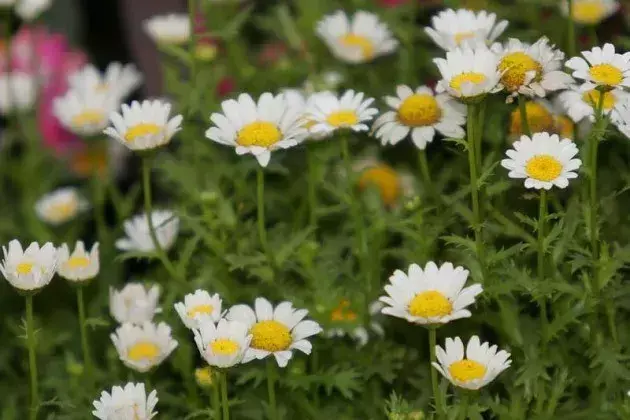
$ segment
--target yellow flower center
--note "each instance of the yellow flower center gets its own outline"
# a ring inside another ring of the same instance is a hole
[[[566,116],[562,115],[558,115],[560,116],[555,116],[555,128],[554,132],[560,135],[561,139],[569,139],[573,140],[574,136],[574,125],[572,120]]]
[[[461,92],[462,86],[465,83],[480,84],[486,81],[486,77],[484,74],[475,72],[464,72],[453,77],[450,82],[450,87],[455,90]]]
[[[590,25],[599,23],[605,15],[606,9],[601,0],[595,0],[591,1],[577,1],[573,2],[573,18],[576,22]]]
[[[348,127],[356,124],[360,121],[355,111],[347,110],[341,110],[343,111],[332,112],[327,118],[327,122],[334,127]]]
[[[195,378],[198,384],[203,387],[210,387],[213,383],[213,373],[211,368],[208,365],[207,367],[195,369]]]
[[[473,380],[482,379],[486,372],[486,367],[480,363],[472,360],[464,359],[459,361],[452,363],[448,368],[451,377],[457,381],[462,382],[468,382]]]
[[[375,47],[372,41],[367,37],[351,33],[347,33],[349,34],[344,35],[339,38],[339,42],[346,47],[357,48],[361,50],[362,56],[365,59],[369,59],[373,57],[375,52]]]
[[[210,347],[215,354],[224,355],[232,355],[238,351],[240,347],[238,343],[234,340],[221,338],[214,341],[210,344]]]
[[[527,174],[529,177],[540,181],[549,182],[557,178],[562,172],[563,165],[553,156],[544,154],[542,155],[538,155],[531,158],[527,161],[525,169]]]
[[[337,308],[334,309],[331,313],[331,321],[337,322],[350,321],[355,321],[357,318],[357,313],[350,309],[350,303],[348,299],[343,299],[340,303]]]
[[[151,362],[159,357],[160,353],[160,349],[158,345],[152,342],[146,341],[140,341],[131,346],[128,350],[127,355],[128,358],[133,361],[137,361],[146,360]]]
[[[16,272],[21,275],[25,275],[31,273],[32,270],[34,266],[34,264],[26,262],[22,262],[24,263],[19,263],[16,267]]]
[[[74,127],[78,127],[101,124],[106,118],[105,114],[103,112],[96,110],[87,110],[83,112],[76,115],[72,118],[71,122]]]
[[[454,35],[454,39],[456,44],[459,45],[464,41],[472,38],[476,35],[474,31],[468,31],[466,32],[459,32]]]
[[[65,263],[67,268],[70,269],[77,269],[89,267],[90,261],[88,258],[84,257],[70,257]]]
[[[211,315],[214,309],[212,305],[208,304],[202,304],[194,307],[187,311],[187,315],[189,318],[193,318],[197,315]]]
[[[242,146],[252,146],[269,147],[281,140],[282,134],[278,127],[270,122],[257,121],[246,125],[240,130],[237,136],[237,143]]]
[[[549,110],[539,103],[532,101],[528,101],[526,104],[526,111],[528,124],[531,132],[537,132],[552,131],[554,124],[553,116],[549,111]],[[525,133],[524,132],[520,111],[517,107],[511,114],[510,123],[510,134],[517,136]]]
[[[502,73],[501,81],[508,91],[516,91],[520,87],[524,85],[526,81],[527,72],[535,72],[534,78],[531,80],[539,80],[542,74],[542,65],[524,52],[515,52],[506,55],[500,62],[497,69]]]
[[[394,169],[384,164],[380,164],[376,166],[365,170],[361,175],[358,181],[358,185],[361,190],[363,190],[369,186],[374,186],[378,188],[382,200],[384,204],[391,207],[395,205],[399,198],[401,193],[401,184],[400,177]]]
[[[597,84],[609,86],[615,86],[619,84],[623,81],[624,76],[622,71],[616,67],[610,64],[598,64],[593,66],[589,69],[589,73],[591,77]]]
[[[437,100],[430,94],[414,94],[405,99],[400,106],[398,110],[398,120],[405,125],[413,127],[425,126],[429,126],[439,122],[442,115],[442,111],[438,104]]]
[[[62,221],[67,220],[75,216],[78,210],[78,204],[76,200],[71,200],[63,202],[55,203],[48,208],[46,216],[50,219],[56,221]]]
[[[124,137],[127,142],[131,142],[135,140],[140,137],[151,135],[156,135],[162,133],[163,127],[153,123],[140,123],[129,128],[125,134]]]
[[[201,43],[196,46],[194,50],[194,54],[197,59],[201,61],[208,62],[212,61],[217,55],[218,50],[216,46],[212,44]]]
[[[249,332],[252,336],[251,347],[272,352],[287,350],[292,343],[292,339],[290,331],[284,324],[274,320],[269,320],[265,321],[261,321],[253,325]]]
[[[598,89],[593,89],[593,90],[585,92],[582,97],[585,102],[595,109],[599,106],[599,101],[602,100],[602,106],[604,110],[610,110],[615,106],[616,102],[616,98],[614,94],[610,91],[603,93],[603,99],[600,98],[602,94]]]
[[[419,293],[410,301],[408,310],[411,315],[424,318],[441,317],[451,314],[453,309],[452,304],[444,294],[435,290],[428,290]]]

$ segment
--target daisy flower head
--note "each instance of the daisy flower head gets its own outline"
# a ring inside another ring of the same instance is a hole
[[[568,116],[576,123],[586,119],[594,123],[596,110],[601,105],[602,113],[609,116],[612,122],[616,122],[620,118],[619,105],[625,101],[630,97],[629,93],[621,89],[609,90],[603,92],[597,88],[585,91],[575,85],[569,89],[560,93],[558,99],[564,107]]]
[[[249,94],[240,94],[237,100],[231,99],[221,102],[222,113],[213,113],[210,118],[214,125],[207,130],[205,134],[207,138],[221,144],[233,147],[238,155],[253,154],[261,166],[266,167],[270,160],[272,152],[279,149],[286,149],[297,145],[303,140],[307,133],[302,124],[302,111],[298,108],[289,107],[286,98],[281,94],[275,96],[267,92],[259,97],[256,103]]]
[[[316,32],[328,47],[335,57],[345,62],[355,64],[368,62],[378,57],[392,53],[397,49],[399,43],[393,36],[387,25],[379,20],[378,16],[372,13],[359,10],[351,18],[343,11],[339,10],[334,13],[323,17],[317,24]]]
[[[620,2],[616,0],[573,0],[572,7],[572,17],[575,22],[582,25],[597,25],[618,11],[620,7]],[[569,4],[569,0],[563,0],[560,4],[561,11],[566,17],[570,17]]]
[[[525,104],[528,126],[531,132],[553,132],[555,127],[555,122],[551,104],[541,98],[536,100],[527,100]],[[510,123],[509,134],[512,139],[518,139],[521,135],[525,134],[521,113],[519,107],[515,107],[510,115]]]
[[[584,51],[581,53],[584,58],[580,57],[573,57],[564,64],[573,71],[573,78],[585,80],[581,87],[581,91],[588,91],[598,87],[605,90],[617,88],[630,87],[630,53],[620,54],[615,52],[615,45],[607,43],[602,47],[595,47],[590,51]]]
[[[0,267],[0,271],[7,281],[15,288],[24,291],[35,291],[45,286],[50,282],[56,271],[57,265],[57,256],[55,247],[49,242],[40,247],[38,243],[33,242],[24,250],[18,240],[14,239],[8,243],[8,248],[3,246],[3,252],[4,256]]]
[[[132,150],[141,151],[154,149],[168,144],[176,132],[181,130],[182,117],[181,113],[170,119],[171,104],[158,100],[146,100],[141,103],[134,101],[130,105],[122,104],[122,113],[114,112],[110,113],[110,120],[114,127],[107,127],[103,132],[110,137],[117,140]]]
[[[141,324],[152,321],[155,314],[161,312],[161,308],[158,307],[158,303],[160,294],[160,290],[158,286],[154,285],[149,288],[140,283],[128,283],[120,290],[110,288],[109,296],[110,312],[113,318],[119,323]]]
[[[575,143],[568,139],[560,139],[558,135],[543,132],[534,134],[531,138],[524,134],[519,141],[514,142],[513,148],[506,152],[508,159],[501,160],[501,165],[509,171],[509,178],[525,179],[525,188],[543,189],[549,190],[554,186],[561,188],[567,188],[570,179],[577,178],[577,171],[581,165],[581,160],[574,158],[579,152]]]
[[[364,191],[370,188],[377,188],[382,202],[389,208],[394,208],[398,206],[404,198],[411,198],[417,193],[414,176],[409,173],[395,168],[371,155],[354,161],[351,169],[357,176],[357,185],[359,190]]]
[[[53,106],[53,113],[65,128],[75,134],[82,136],[92,136],[100,134],[108,125],[110,113],[118,106],[117,100],[111,96],[106,94],[93,92],[93,93],[77,90],[68,90],[65,95],[54,99]]]
[[[88,64],[69,76],[68,80],[70,89],[88,94],[98,94],[110,96],[116,101],[120,101],[126,97],[139,87],[143,80],[143,77],[134,64],[123,64],[119,62],[111,62],[102,74],[93,64]]]
[[[167,324],[162,322],[156,325],[151,322],[146,322],[140,325],[135,325],[130,323],[126,323],[117,328],[115,332],[110,337],[119,355],[120,360],[128,367],[139,372],[146,372],[159,365],[167,358],[178,345],[178,343],[171,335],[171,329]]]
[[[248,326],[238,321],[229,321],[223,318],[216,324],[210,319],[206,318],[201,320],[198,328],[193,330],[195,343],[201,355],[210,366],[214,366],[220,368],[226,368],[242,362],[248,349],[253,336],[248,333]],[[247,361],[254,359],[250,358]]]
[[[39,219],[51,225],[55,226],[63,224],[76,218],[82,212],[89,208],[88,202],[80,194],[76,188],[72,187],[63,187],[42,196],[35,204],[35,211]]]
[[[6,115],[15,112],[23,112],[32,109],[35,103],[37,92],[37,84],[34,76],[21,72],[13,72],[0,74],[0,114]]]
[[[272,355],[280,367],[286,367],[293,354],[293,350],[298,350],[306,354],[310,354],[313,345],[306,339],[321,332],[321,328],[317,322],[303,319],[309,312],[305,309],[294,309],[292,304],[286,301],[279,304],[274,308],[270,302],[263,298],[256,298],[254,309],[247,305],[236,305],[230,308],[226,317],[231,321],[238,321],[246,325],[248,333],[252,336],[250,346],[244,357],[245,362],[255,359],[263,359]]]
[[[200,323],[204,320],[208,319],[212,322],[218,322],[222,315],[222,300],[218,294],[210,295],[207,291],[198,289],[193,293],[185,295],[184,302],[178,302],[174,304],[176,311],[187,328],[191,329],[196,328],[200,328]]]
[[[384,113],[375,120],[373,127],[374,136],[380,139],[383,145],[391,144],[395,145],[409,135],[415,146],[420,150],[424,150],[428,143],[432,142],[436,132],[448,137],[462,138],[465,133],[461,126],[466,122],[466,107],[446,94],[435,95],[431,88],[424,86],[418,87],[415,91],[405,85],[398,85],[396,92],[396,97],[389,96],[385,97],[385,101],[392,110]]]
[[[471,317],[471,312],[465,308],[474,303],[476,298],[483,290],[481,284],[475,284],[464,288],[469,272],[462,267],[455,267],[449,262],[443,264],[439,267],[433,262],[428,262],[423,270],[418,264],[410,264],[407,274],[401,270],[396,270],[390,278],[390,284],[384,286],[388,296],[381,296],[380,301],[387,305],[382,309],[382,313],[392,316],[405,319],[412,323],[425,325],[438,324],[444,324],[457,319]]]
[[[306,140],[321,140],[328,137],[331,133],[323,132],[313,133],[309,131],[315,123],[309,116],[308,110],[312,103],[320,96],[334,96],[333,92],[327,91],[316,92],[306,95],[302,90],[294,89],[288,89],[283,92],[287,102],[287,106],[291,109],[299,109],[300,119],[301,126],[306,130]]]
[[[57,250],[57,257],[58,261],[57,270],[57,274],[61,277],[73,282],[81,283],[94,278],[98,275],[100,269],[99,254],[99,246],[98,242],[94,244],[89,252],[86,251],[83,241],[77,241],[74,249],[71,254],[67,244],[62,244]]]
[[[329,338],[338,338],[348,335],[357,342],[358,347],[364,347],[369,341],[371,332],[381,337],[385,335],[382,325],[376,319],[381,312],[384,305],[377,301],[370,304],[368,310],[370,317],[370,321],[368,325],[357,325],[358,319],[358,314],[352,308],[351,302],[347,299],[342,299],[338,306],[333,309],[330,314],[330,324],[336,326],[325,331],[324,335]]]
[[[474,102],[483,98],[487,94],[500,91],[503,87],[500,83],[501,73],[498,67],[498,57],[491,50],[484,46],[477,46],[473,48],[467,46],[446,52],[446,58],[437,58],[433,60],[443,78],[435,85],[438,93],[445,92],[465,102]]]
[[[352,90],[348,90],[339,97],[331,93],[323,93],[312,97],[307,107],[306,118],[313,123],[309,128],[309,132],[316,135],[330,134],[341,129],[349,129],[356,132],[367,131],[368,129],[367,122],[371,121],[378,112],[376,108],[370,107],[374,101],[373,97],[365,99],[364,93]]]
[[[190,39],[192,30],[188,14],[169,14],[167,15],[160,15],[151,17],[143,22],[145,32],[157,45],[162,44],[179,45],[187,43]]]
[[[491,43],[504,32],[508,25],[508,21],[504,20],[497,22],[497,18],[495,14],[484,11],[477,12],[465,9],[447,9],[432,17],[431,22],[432,26],[423,28],[428,36],[441,48],[446,51],[451,51],[459,47],[467,46],[474,47],[478,45],[487,45]]]
[[[146,213],[142,213],[124,221],[123,225],[126,237],[117,240],[115,244],[118,249],[122,251],[128,251],[151,252],[155,251],[155,246],[150,233],[148,219]],[[176,240],[179,230],[179,219],[173,212],[166,210],[153,210],[150,216],[157,240],[160,246],[163,250],[167,251],[172,247]]]
[[[15,10],[16,14],[19,16],[21,20],[28,22],[32,21],[36,19],[44,12],[49,9],[52,3],[52,0],[17,0]]]
[[[114,386],[110,392],[102,391],[100,399],[93,401],[94,410],[92,413],[95,417],[101,420],[149,420],[155,417],[157,413],[154,409],[158,402],[157,391],[153,390],[147,397],[144,383],[134,383],[128,382],[124,387],[118,386]]]

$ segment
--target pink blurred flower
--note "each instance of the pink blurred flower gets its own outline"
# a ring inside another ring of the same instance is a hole
[[[221,78],[216,87],[216,92],[219,97],[224,97],[230,95],[235,90],[236,86],[235,80],[228,76]]]
[[[409,3],[410,0],[378,0],[378,4],[383,7],[391,8],[400,6],[404,4]]]

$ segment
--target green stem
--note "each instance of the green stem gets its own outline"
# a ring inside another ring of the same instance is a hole
[[[458,412],[458,419],[461,420],[465,420],[468,418],[467,415],[468,409],[470,402],[470,392],[466,390],[462,390],[460,394],[460,406]]]
[[[537,262],[538,268],[538,278],[541,285],[545,283],[545,251],[544,246],[545,230],[547,214],[547,191],[543,189],[540,192],[539,214],[537,232],[538,244],[537,248],[538,254]],[[546,303],[546,299],[542,296],[539,300],[539,305],[541,313],[541,324],[542,340],[543,354],[546,349],[547,339],[548,319]]]
[[[530,129],[529,122],[527,117],[527,113],[526,102],[527,100],[524,95],[518,95],[518,102],[521,120],[522,132],[526,135],[531,138],[532,134]]]
[[[268,392],[269,414],[269,418],[272,420],[278,420],[278,414],[276,402],[275,384],[276,380],[276,369],[274,365],[275,361],[273,357],[270,357],[267,362],[267,388]]]
[[[475,237],[477,256],[484,281],[487,280],[485,274],[485,253],[482,235],[482,217],[480,209],[478,178],[478,171],[476,155],[475,134],[475,127],[476,123],[475,119],[469,116],[479,115],[476,111],[477,107],[473,104],[468,104],[467,130],[468,144],[468,156],[470,173],[471,195],[473,215],[473,226]]]
[[[221,373],[221,395],[222,403],[221,401],[223,415],[222,420],[229,420],[229,408],[228,391],[227,374],[225,371]]]
[[[418,155],[418,160],[423,182],[424,182],[425,188],[428,196],[434,194],[432,181],[428,161],[426,155],[426,150],[419,150]]]
[[[568,5],[569,13],[567,33],[567,51],[570,58],[576,56],[576,43],[575,30],[574,13],[573,6],[574,0],[568,0]]]
[[[39,401],[38,390],[38,379],[35,347],[36,347],[34,326],[33,317],[33,294],[26,295],[26,322],[27,342],[29,362],[30,383],[31,399],[31,403],[29,415],[29,419],[33,420],[37,420],[37,414]]]
[[[475,120],[477,121],[477,125],[474,132],[475,136],[475,153],[478,167],[483,169],[483,153],[482,148],[485,116],[486,104],[485,100],[478,104],[477,109],[477,115],[475,115]]]
[[[307,154],[308,186],[309,220],[310,226],[315,227],[317,223],[317,193],[316,189],[317,183],[317,158],[312,147],[314,145],[307,145],[306,152]]]
[[[93,367],[92,363],[88,337],[86,329],[86,321],[84,299],[83,291],[84,287],[83,285],[77,285],[77,301],[80,329],[83,358],[86,376],[88,382],[88,386],[91,387],[93,383]]]
[[[221,414],[220,391],[220,387],[221,385],[220,380],[217,376],[218,372],[212,371],[212,375],[214,376],[212,386],[212,408],[214,412],[214,419],[218,420],[221,419]]]
[[[265,181],[263,167],[257,167],[257,225],[260,244],[263,251],[266,254],[270,264],[274,265],[274,261],[268,244],[266,227],[264,194],[265,190]]]
[[[437,339],[436,335],[437,328],[433,327],[429,327],[429,331],[430,363],[429,367],[431,374],[431,380],[433,392],[434,402],[437,415],[437,418],[445,418],[445,412],[441,396],[439,390],[438,378],[437,374],[438,374],[437,370],[433,367],[432,363],[436,362],[436,351]]]

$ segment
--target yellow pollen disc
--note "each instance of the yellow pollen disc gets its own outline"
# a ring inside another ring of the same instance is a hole
[[[368,37],[363,36],[350,33],[340,37],[339,42],[343,45],[347,47],[356,48],[360,49],[362,53],[362,57],[365,59],[369,59],[373,57],[375,52],[375,47],[372,41]]]
[[[65,263],[67,268],[72,269],[77,269],[89,267],[90,261],[88,258],[84,257],[70,257]]]
[[[150,135],[155,135],[159,134],[163,131],[163,127],[153,123],[140,123],[136,125],[129,128],[125,134],[124,137],[127,142],[130,142],[135,140],[139,137]]]
[[[97,125],[103,122],[106,117],[102,112],[94,110],[87,110],[83,112],[76,115],[72,118],[71,122],[73,126],[78,127],[90,125]]]
[[[531,158],[527,161],[525,169],[527,174],[529,177],[540,181],[549,182],[557,178],[562,172],[563,166],[556,158],[550,155],[538,155]]]
[[[346,321],[355,321],[357,318],[357,313],[353,311],[348,307],[350,307],[350,303],[347,299],[343,299],[340,303],[337,308],[334,309],[331,313],[331,321],[339,322]]]
[[[605,15],[606,9],[601,0],[595,0],[591,1],[577,1],[573,3],[573,18],[576,22],[590,25],[599,23]]]
[[[528,101],[526,104],[526,109],[528,124],[531,132],[546,132],[553,131],[554,125],[553,115],[549,111],[549,110],[539,103],[532,101]],[[511,114],[510,123],[510,134],[516,136],[524,134],[522,120],[520,111],[517,107]]]
[[[246,125],[240,130],[237,136],[237,143],[242,146],[252,146],[269,147],[281,140],[282,134],[276,125],[268,122],[261,121],[257,121]]]
[[[448,368],[451,377],[457,381],[462,382],[468,382],[474,380],[482,379],[486,372],[486,367],[480,363],[472,360],[464,359],[459,361],[452,363]]]
[[[532,71],[536,72],[533,80],[539,80],[542,74],[542,65],[524,52],[515,52],[506,55],[500,62],[497,69],[502,73],[501,81],[508,91],[515,91],[525,84],[527,73]]]
[[[31,273],[32,270],[34,266],[34,264],[30,263],[21,263],[16,266],[16,272],[21,275],[25,275]]]
[[[229,339],[218,339],[210,343],[210,347],[215,354],[224,355],[232,355],[238,351],[240,347],[236,341]]]
[[[475,72],[466,72],[457,75],[452,78],[450,82],[450,86],[451,88],[461,92],[462,85],[465,83],[480,84],[486,81],[486,77],[484,74]]]
[[[214,309],[212,305],[208,304],[201,304],[203,305],[198,305],[194,307],[187,311],[187,315],[189,318],[193,318],[197,315],[210,315],[213,311]]]
[[[208,365],[207,367],[195,369],[195,378],[198,384],[205,387],[211,386],[213,382],[213,373],[211,368]]]
[[[201,61],[208,62],[213,60],[217,55],[218,50],[216,46],[212,44],[203,44],[203,43],[196,46],[194,51],[195,57]]]
[[[431,95],[427,94],[415,94],[410,96],[403,101],[398,109],[398,120],[404,124],[411,127],[430,126],[440,121],[442,115],[442,111],[438,104],[437,100]]]
[[[466,32],[461,32],[457,33],[454,35],[454,39],[456,44],[459,45],[464,41],[472,38],[476,35],[474,31],[468,31]]]
[[[589,73],[594,82],[601,85],[611,86],[615,86],[620,84],[623,80],[623,72],[616,67],[609,64],[598,64],[593,66],[589,69]]]
[[[593,90],[585,92],[582,97],[585,102],[595,109],[599,106],[599,102],[602,94],[599,90],[593,88]],[[614,94],[610,91],[603,93],[604,97],[603,98],[602,106],[604,110],[610,110],[615,106],[616,102],[616,98]]]
[[[143,360],[152,361],[156,359],[160,354],[160,350],[159,346],[152,342],[145,341],[141,341],[136,343],[129,348],[127,354],[128,359],[132,360],[137,362]]]
[[[347,110],[341,110],[343,111],[332,112],[327,118],[327,122],[334,127],[348,127],[356,124],[360,121],[355,111]]]
[[[290,331],[284,324],[274,320],[269,320],[265,321],[261,321],[253,325],[249,332],[252,336],[251,347],[272,352],[287,350],[292,343],[292,339]]]
[[[419,293],[413,298],[409,304],[408,310],[411,315],[424,318],[441,317],[451,314],[453,309],[452,304],[441,292],[434,290],[429,290]]]
[[[391,207],[396,204],[401,194],[401,181],[399,176],[394,169],[384,164],[381,164],[363,171],[359,178],[358,183],[359,189],[363,190],[369,186],[374,186],[378,188],[382,200],[384,204]]]
[[[75,200],[71,200],[71,201],[55,203],[48,208],[46,216],[50,219],[56,221],[62,221],[67,220],[73,217],[77,212],[78,208],[78,204]]]

